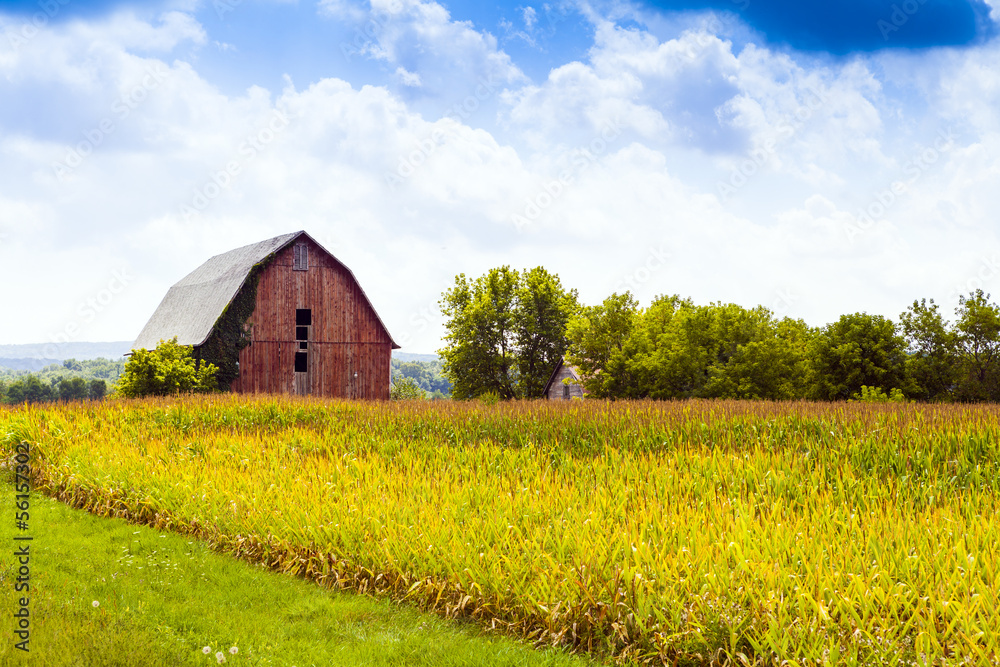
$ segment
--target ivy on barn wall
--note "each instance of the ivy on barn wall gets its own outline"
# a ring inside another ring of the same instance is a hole
[[[240,352],[251,344],[252,336],[247,324],[255,309],[258,284],[263,271],[273,258],[273,253],[252,267],[246,279],[234,298],[226,307],[216,322],[206,342],[198,348],[198,357],[200,361],[214,364],[219,369],[216,377],[219,389],[223,391],[229,391],[232,383],[240,376],[238,362]]]

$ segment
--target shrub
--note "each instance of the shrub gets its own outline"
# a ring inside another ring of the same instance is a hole
[[[169,341],[160,340],[155,350],[138,349],[133,351],[117,387],[117,394],[124,397],[162,396],[183,393],[201,393],[215,391],[217,387],[216,380],[217,367],[209,363],[198,363],[192,355],[193,347],[180,345],[175,337]]]
[[[850,400],[852,402],[862,402],[871,403],[892,402],[903,403],[907,401],[901,389],[895,388],[891,389],[888,395],[878,387],[870,387],[862,384],[860,393],[855,393]]]
[[[393,382],[390,388],[390,400],[417,400],[425,398],[425,392],[412,378],[406,377],[402,377]]]

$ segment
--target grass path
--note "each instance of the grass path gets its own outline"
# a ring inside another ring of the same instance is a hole
[[[30,654],[14,649],[12,617],[21,593],[14,593],[14,490],[5,473],[0,486],[0,585],[3,595],[0,665],[84,666],[217,665],[216,653],[222,651],[227,665],[321,666],[384,665],[582,667],[596,663],[555,650],[536,651],[502,637],[484,635],[471,625],[447,621],[400,604],[325,589],[291,576],[277,574],[210,551],[203,543],[118,520],[95,517],[38,494],[31,494],[31,534]]]

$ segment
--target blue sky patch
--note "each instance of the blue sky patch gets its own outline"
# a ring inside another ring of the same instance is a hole
[[[669,12],[711,9],[736,13],[747,23],[766,36],[769,42],[788,45],[798,50],[827,52],[835,54],[872,51],[890,48],[919,48],[969,45],[996,34],[996,25],[989,17],[989,7],[980,0],[840,0],[834,2],[803,2],[799,0],[668,0],[655,0],[648,5]]]

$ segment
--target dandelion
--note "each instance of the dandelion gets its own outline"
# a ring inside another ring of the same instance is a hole
[[[215,657],[220,664],[226,661],[225,654],[224,656],[223,652],[219,651],[220,652],[217,652]]]
[[[238,649],[236,646],[232,646],[229,650],[229,653],[234,655],[238,653]]]
[[[207,654],[206,655],[210,654],[211,650],[210,646],[204,646],[202,650],[203,654]]]
[[[96,608],[99,607],[99,603],[96,599],[92,602],[92,606]]]

